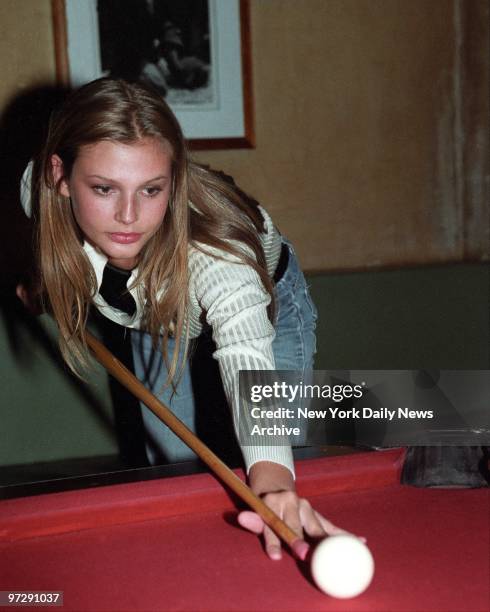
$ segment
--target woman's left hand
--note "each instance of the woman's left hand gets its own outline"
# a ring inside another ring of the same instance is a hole
[[[253,465],[250,471],[249,478],[251,488],[285,523],[303,539],[304,533],[313,538],[320,538],[330,535],[345,533],[345,531],[334,525],[324,517],[314,510],[308,500],[298,497],[295,491],[293,476],[289,470],[282,465],[270,462],[260,462]],[[282,556],[280,539],[263,521],[259,515],[251,511],[242,511],[238,517],[238,521],[241,526],[256,534],[263,534],[266,552],[271,559],[279,560]]]

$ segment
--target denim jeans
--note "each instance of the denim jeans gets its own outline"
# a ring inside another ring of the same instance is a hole
[[[276,313],[274,325],[276,335],[272,345],[277,370],[286,370],[307,371],[313,369],[313,361],[316,350],[316,338],[315,334],[317,311],[312,301],[302,272],[292,245],[283,239],[289,250],[288,265],[282,277],[275,285]],[[133,355],[136,376],[192,430],[196,431],[196,412],[189,361],[185,365],[182,376],[175,393],[171,387],[163,390],[167,375],[167,370],[164,363],[152,346],[151,337],[148,333],[132,330]],[[163,461],[174,462],[196,459],[194,453],[147,408],[142,404],[142,415],[147,436],[146,449],[150,465]],[[174,349],[174,340],[170,338],[168,344],[168,357],[171,362]]]

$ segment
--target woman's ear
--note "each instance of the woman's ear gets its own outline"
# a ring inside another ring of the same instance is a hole
[[[61,159],[58,155],[55,154],[51,156],[51,166],[54,183],[58,188],[60,195],[70,198],[70,193],[68,183],[64,175],[64,170],[63,163]]]

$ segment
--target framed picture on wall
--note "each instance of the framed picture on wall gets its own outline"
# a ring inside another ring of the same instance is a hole
[[[248,0],[123,0],[52,0],[57,73],[60,82],[75,87],[102,76],[125,78],[149,83],[160,92],[175,113],[182,126],[185,135],[194,149],[245,148],[254,146],[251,81],[249,10]]]

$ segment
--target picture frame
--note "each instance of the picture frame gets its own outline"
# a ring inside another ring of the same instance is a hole
[[[169,88],[164,96],[177,117],[191,148],[197,150],[244,148],[254,148],[255,142],[253,111],[250,37],[250,13],[249,0],[207,0],[209,63],[203,67],[209,74],[209,79],[193,99],[194,91],[179,91]],[[57,80],[62,85],[74,87],[108,74],[107,66],[103,65],[104,50],[108,47],[107,35],[101,35],[100,0],[51,0],[52,8],[56,70]],[[179,94],[185,99],[178,99]]]

